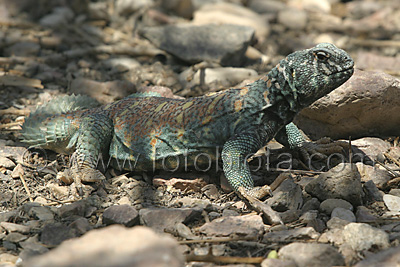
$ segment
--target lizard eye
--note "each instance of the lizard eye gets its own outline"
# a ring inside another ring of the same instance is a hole
[[[319,52],[315,52],[314,54],[317,59],[323,61],[327,60],[329,58],[329,54],[326,53],[322,51],[317,51]]]

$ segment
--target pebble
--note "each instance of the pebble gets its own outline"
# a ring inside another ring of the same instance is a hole
[[[331,169],[327,172],[320,174],[317,178],[313,180],[304,187],[306,192],[322,201],[330,198],[334,198],[343,199],[349,202],[354,206],[358,206],[361,205],[364,194],[362,187],[360,175],[355,165],[356,164],[344,163],[340,163],[335,167]]]
[[[356,220],[356,218],[353,212],[352,212],[348,209],[343,208],[339,207],[336,207],[332,212],[331,216],[333,217],[337,217],[343,220],[345,220],[351,222],[355,222]]]
[[[275,242],[283,242],[288,240],[299,239],[308,239],[315,240],[319,238],[320,234],[316,232],[314,228],[310,227],[304,227],[302,228],[286,230],[282,230],[271,232],[265,233],[262,240],[262,243],[266,243],[269,244]]]
[[[232,216],[217,218],[210,222],[205,224],[199,228],[200,232],[208,236],[224,236],[237,235],[245,237],[254,238],[258,237],[263,234],[264,230],[264,225],[261,216],[257,215],[245,215],[241,216]]]
[[[66,7],[58,7],[53,10],[53,12],[41,18],[39,22],[42,26],[52,28],[57,28],[67,24],[73,19],[74,15],[73,11],[70,8]]]
[[[199,26],[189,25],[170,25],[158,27],[148,27],[141,30],[141,34],[146,38],[150,40],[154,45],[188,63],[194,64],[205,61],[217,62],[224,66],[239,66],[244,62],[246,50],[254,35],[254,30],[248,27],[236,25],[203,25]]]
[[[2,240],[14,243],[17,243],[25,240],[29,237],[27,236],[17,232],[13,232],[11,233],[10,233]]]
[[[8,169],[12,169],[17,165],[14,162],[6,157],[0,156],[0,166],[1,166]]]
[[[383,196],[383,200],[386,206],[389,210],[389,211],[393,211],[396,212],[400,211],[400,197],[388,194],[384,194]]]
[[[400,246],[396,246],[385,250],[383,250],[368,256],[353,266],[356,267],[372,267],[376,266],[385,267],[389,267],[398,266],[400,262]]]
[[[160,236],[147,227],[139,226],[128,228],[118,225],[114,225],[91,231],[81,237],[64,242],[59,246],[49,252],[39,256],[28,259],[24,266],[35,266],[39,267],[50,266],[162,266],[177,267],[184,266],[184,258],[182,253],[180,252],[178,243],[172,238],[164,234]]]
[[[358,208],[357,206],[356,217],[356,221],[362,223],[369,223],[377,221],[378,218],[372,214],[370,210],[367,208],[363,206],[359,206]]]
[[[386,186],[386,184],[392,177],[390,173],[386,170],[380,169],[376,167],[365,164],[361,162],[357,162],[356,165],[359,171],[361,176],[361,180],[366,183],[370,181],[374,183],[377,188],[382,189]],[[361,157],[365,159],[364,161],[371,162],[378,157],[378,155],[386,150],[386,143],[380,148],[377,147],[378,150],[372,156],[367,158],[363,151],[358,150],[358,149],[353,147],[353,152],[360,153]],[[357,155],[354,160],[358,160],[360,159]],[[366,150],[365,146],[363,149]],[[364,145],[360,145],[361,147]],[[367,152],[370,153],[372,152]]]
[[[327,227],[330,229],[343,229],[344,227],[345,226],[351,222],[352,221],[346,220],[336,216],[332,216],[330,220],[327,223]]]
[[[176,224],[181,223],[187,224],[188,223],[195,220],[199,220],[201,218],[201,214],[203,210],[199,208],[144,208],[139,211],[140,218],[141,224],[150,227],[158,232],[171,231],[174,229]]]
[[[311,243],[304,243],[294,242],[290,244],[285,246],[284,246],[279,250],[278,254],[280,259],[285,259],[292,260],[296,263],[298,267],[319,266],[340,266],[345,265],[344,259],[342,255],[332,246],[327,244]]]
[[[29,233],[31,229],[31,227],[19,224],[8,222],[0,222],[0,226],[6,230],[8,232],[16,232],[20,233],[25,234]]]
[[[383,201],[383,197],[384,193],[378,189],[375,183],[371,180],[370,180],[364,183],[364,191],[366,192],[366,196],[367,202],[379,202]]]
[[[43,206],[39,206],[37,207],[33,207],[29,209],[28,215],[35,219],[37,219],[41,221],[50,221],[54,220],[54,213],[47,207]]]
[[[316,198],[312,198],[308,200],[307,200],[304,204],[301,210],[303,212],[301,213],[306,213],[307,211],[314,210],[319,210],[321,204],[319,200]]]
[[[139,214],[137,210],[131,206],[129,205],[114,205],[110,207],[109,207],[104,211],[103,216],[103,223],[107,225],[116,224],[122,224],[126,226],[127,227],[131,227],[138,224],[139,222]]]
[[[302,191],[301,187],[297,184],[291,179],[286,179],[275,189],[272,197],[267,200],[267,204],[269,204],[274,210],[282,212],[288,210],[296,210],[300,208],[303,204]]]
[[[345,226],[342,233],[345,244],[350,246],[353,250],[358,251],[367,250],[374,246],[380,248],[389,248],[389,235],[384,231],[373,227],[367,224],[361,223],[350,223]]]
[[[326,199],[321,203],[320,208],[321,212],[323,212],[328,215],[331,215],[332,211],[336,208],[338,207],[346,209],[352,211],[353,209],[353,208],[352,204],[345,200],[341,199]]]
[[[278,22],[283,25],[292,30],[302,30],[306,27],[308,18],[306,12],[302,10],[294,9],[282,9],[278,14]]]
[[[56,246],[60,244],[64,241],[71,238],[75,237],[75,235],[71,229],[71,228],[64,224],[59,222],[55,222],[57,223],[53,223],[47,224],[42,228],[40,236],[40,242],[45,245],[50,246]]]

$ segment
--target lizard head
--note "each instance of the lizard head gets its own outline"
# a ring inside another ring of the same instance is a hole
[[[287,58],[281,61],[279,71],[282,72],[282,67],[285,71],[284,72],[285,79],[289,85],[293,100],[298,103],[301,107],[305,107],[334,90],[348,80],[352,75],[354,71],[354,63],[351,57],[343,50],[338,48],[332,44],[328,43],[321,43],[310,49],[295,52],[287,56]]]

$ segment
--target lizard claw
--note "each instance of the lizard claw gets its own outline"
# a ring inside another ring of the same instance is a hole
[[[79,170],[67,169],[57,174],[57,178],[67,184],[75,183],[75,187],[77,191],[78,195],[82,196],[84,192],[82,182],[97,182],[105,180],[105,176],[98,170],[90,168],[84,168],[86,169]]]
[[[329,138],[325,137],[318,140],[314,142],[304,142],[299,149],[301,155],[306,162],[310,162],[313,159],[319,159],[317,160],[326,159],[329,155],[336,154],[343,154],[345,150],[349,148],[349,144],[344,141],[333,141]]]

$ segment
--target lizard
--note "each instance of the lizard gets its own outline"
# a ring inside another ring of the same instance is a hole
[[[248,194],[258,199],[270,194],[269,185],[255,187],[248,164],[247,158],[269,142],[273,138],[287,146],[299,149],[306,148],[306,139],[292,121],[297,113],[344,83],[353,75],[354,63],[351,57],[343,50],[330,43],[321,43],[311,48],[293,52],[283,59],[269,72],[256,81],[240,88],[233,88],[186,99],[175,99],[146,94],[134,94],[115,102],[94,108],[87,97],[73,95],[58,98],[39,108],[26,119],[22,127],[22,140],[33,147],[39,147],[73,155],[72,165],[61,174],[73,182],[77,188],[81,187],[83,182],[92,182],[105,179],[104,175],[96,168],[100,156],[109,156],[111,166],[123,170],[133,170],[145,171],[163,168],[174,169],[180,162],[190,166],[205,164],[210,160],[222,159],[222,169],[229,183],[236,192],[241,188]]]

